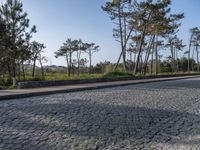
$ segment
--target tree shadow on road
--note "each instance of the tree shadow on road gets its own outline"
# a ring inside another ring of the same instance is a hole
[[[141,88],[156,89],[185,89],[183,88],[191,89],[189,88],[196,89],[200,89],[200,80],[195,78],[194,79],[193,78],[191,79],[178,80],[172,81],[154,82],[154,83],[139,84],[131,87],[135,88],[133,87],[139,88],[137,87]]]
[[[6,141],[15,142],[16,146],[23,141],[25,145],[34,146],[34,141],[38,141],[38,146],[50,148],[57,143],[67,144],[70,148],[76,144],[82,144],[86,142],[93,145],[96,144],[98,148],[103,147],[108,147],[111,145],[116,145],[124,142],[124,146],[128,140],[130,145],[134,145],[137,147],[138,143],[152,142],[157,143],[180,144],[198,144],[200,140],[197,135],[200,135],[200,116],[195,114],[175,111],[152,109],[141,107],[133,107],[114,105],[101,105],[77,99],[78,100],[65,101],[62,103],[46,104],[34,105],[29,107],[25,106],[12,107],[12,113],[4,114],[6,116],[1,116],[0,126],[1,128],[0,143],[5,143]]]

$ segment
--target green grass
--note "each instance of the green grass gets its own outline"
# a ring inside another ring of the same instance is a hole
[[[65,73],[46,73],[45,76],[45,81],[60,80],[67,80],[82,79],[87,79],[100,78],[104,75],[102,74],[84,74],[76,75],[78,74],[72,75],[70,76],[72,77],[67,77],[69,76]],[[33,79],[31,75],[26,75],[26,80],[24,81],[41,81],[43,80],[41,76],[37,75]]]
[[[49,81],[54,80],[68,80],[83,79],[87,79],[100,78],[104,75],[102,74],[85,74],[75,75],[71,75],[71,77],[69,77],[65,74],[59,73],[50,73],[52,74],[48,74],[45,76],[45,80]]]
[[[7,87],[7,89],[12,89],[10,90],[14,89],[17,89],[17,86],[10,85],[12,86]]]
[[[156,77],[154,74],[145,74],[147,75],[139,74],[134,75],[131,73],[129,73],[118,71],[114,72],[110,72],[103,74],[86,74],[88,73],[77,75],[78,74],[72,75],[70,76],[72,77],[68,77],[66,73],[46,73],[45,76],[45,81],[60,80],[68,80],[85,79],[104,78],[108,78],[112,79],[124,77],[134,77],[139,79],[141,78]],[[185,72],[179,72],[177,73],[159,73],[157,76],[158,77],[164,76],[168,76],[183,75],[200,75],[200,73],[196,72],[189,72],[191,73]],[[38,75],[33,79],[31,75],[27,75],[26,77],[26,81],[42,81],[42,80],[41,76]],[[15,89],[18,87],[14,86],[9,86],[9,84],[7,84],[3,85],[4,82],[2,82],[2,85],[0,82],[0,90],[9,89]],[[6,82],[6,79],[5,80]]]

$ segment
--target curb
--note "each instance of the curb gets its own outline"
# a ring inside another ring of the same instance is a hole
[[[100,89],[116,87],[123,86],[132,85],[141,84],[157,82],[170,81],[186,79],[195,78],[199,78],[200,76],[186,76],[184,77],[176,77],[172,78],[158,79],[146,80],[148,81],[142,80],[130,80],[129,84],[126,80],[126,83],[113,84],[114,82],[108,85],[91,86],[85,87],[81,87],[70,89],[65,89],[50,91],[34,92],[30,92],[18,94],[14,94],[10,95],[0,96],[0,100],[9,100],[14,99],[25,98],[37,96],[49,95],[53,94],[64,93],[77,92],[89,90],[93,90]],[[122,80],[121,82],[123,82]]]

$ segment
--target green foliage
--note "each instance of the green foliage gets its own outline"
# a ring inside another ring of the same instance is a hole
[[[88,54],[89,56],[89,66],[90,72],[91,74],[92,64],[92,56],[94,53],[99,51],[99,46],[94,43],[85,43],[81,40],[73,40],[69,38],[68,38],[64,44],[60,48],[60,49],[55,52],[55,56],[56,58],[61,57],[65,57],[67,63],[67,67],[68,75],[70,78],[72,71],[75,65],[76,67],[77,65],[78,75],[80,70],[81,65],[84,67],[88,60],[81,58],[81,53],[83,52]],[[73,56],[75,52],[76,57],[75,60]]]
[[[113,72],[114,68],[114,65],[110,64],[109,64],[105,66],[104,73],[107,74],[108,73]]]
[[[110,64],[105,66],[104,73],[115,72],[124,72],[123,64],[121,63],[120,63],[117,68],[118,69],[114,70],[116,64]]]
[[[28,58],[29,52],[29,42],[32,36],[33,35],[31,34],[36,32],[36,28],[35,26],[31,27],[29,25],[29,20],[26,12],[24,12],[23,8],[23,4],[21,1],[17,0],[6,0],[0,7],[0,19],[2,20],[6,27],[6,35],[5,39],[3,43],[4,51],[3,55],[0,56],[0,60],[1,60],[3,64],[6,64],[6,68],[10,68],[6,71],[8,71],[10,75],[10,79],[12,77],[14,82],[15,80],[16,82],[17,70],[17,62],[26,61]]]
[[[113,78],[126,77],[134,77],[133,74],[124,72],[110,72],[108,73],[107,73],[102,77],[107,78]]]
[[[0,86],[0,90],[3,90],[7,88],[4,86]]]
[[[94,66],[93,70],[95,71],[93,72],[99,73],[103,73],[101,74],[105,73],[106,66],[110,65],[114,65],[112,64],[108,61],[104,61],[106,62],[101,62],[96,64],[96,66]]]
[[[10,86],[6,89],[12,89],[10,90],[14,89],[17,89],[17,86],[15,85],[11,85],[13,86]]]
[[[82,74],[76,75],[69,77],[65,74],[63,73],[48,73],[47,75],[46,73],[45,80],[51,81],[52,80],[66,80],[81,79],[87,79],[100,78],[104,75],[102,74]]]
[[[168,61],[164,61],[160,63],[160,68],[162,73],[168,73],[166,72],[170,73],[172,72],[171,62],[170,64]]]

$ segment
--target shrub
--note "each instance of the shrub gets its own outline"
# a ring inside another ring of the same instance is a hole
[[[111,78],[122,77],[133,77],[133,74],[124,72],[120,72],[116,71],[118,72],[112,72],[106,73],[103,77],[107,78]]]
[[[106,74],[112,72],[113,72],[114,66],[111,64],[109,64],[105,66],[104,73]]]

